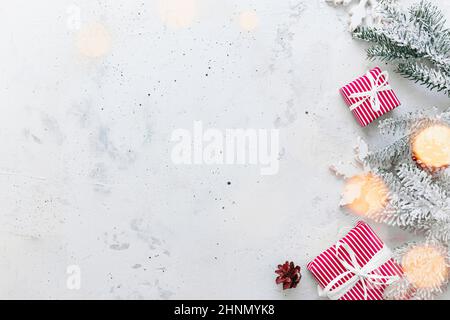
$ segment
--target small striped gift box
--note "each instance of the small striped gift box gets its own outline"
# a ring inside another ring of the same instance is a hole
[[[382,300],[384,291],[388,285],[400,279],[403,273],[401,268],[392,258],[392,254],[380,239],[374,232],[369,225],[361,221],[352,229],[336,244],[324,251],[306,266],[318,283],[319,296],[326,297],[335,300]]]
[[[378,118],[397,107],[401,104],[395,93],[389,85],[389,75],[385,70],[383,73],[379,67],[376,67],[369,71],[363,76],[348,84],[340,89],[340,92],[348,106],[362,127],[366,126]]]

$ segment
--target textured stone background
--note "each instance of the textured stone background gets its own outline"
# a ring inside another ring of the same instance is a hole
[[[339,234],[358,219],[343,213],[338,207],[341,182],[328,172],[329,165],[339,161],[351,161],[356,138],[361,135],[374,145],[381,145],[375,125],[361,130],[336,91],[340,86],[376,64],[365,60],[364,45],[352,40],[346,30],[346,11],[331,7],[321,0],[184,0],[181,16],[176,11],[164,11],[161,1],[125,0],[103,1],[59,0],[29,1],[2,1],[0,8],[0,111],[0,144],[3,150],[0,159],[0,298],[146,298],[161,299],[194,298],[317,299],[315,285],[305,266],[308,261],[338,238]],[[280,172],[273,176],[262,176],[255,166],[175,166],[170,159],[170,134],[176,128],[191,128],[195,119],[212,128],[280,128]],[[448,97],[426,90],[392,73],[392,83],[404,105],[392,115],[432,106],[448,106]],[[292,259],[302,266],[304,276],[298,289],[286,293],[274,284],[274,267],[286,259]],[[373,226],[391,247],[412,238],[410,234],[382,225]],[[80,265],[82,283],[81,290],[67,290],[67,265]],[[450,3],[445,0],[435,0],[438,4],[450,14]]]

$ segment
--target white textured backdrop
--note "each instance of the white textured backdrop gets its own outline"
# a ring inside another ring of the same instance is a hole
[[[338,239],[338,233],[358,220],[337,208],[342,183],[330,174],[328,166],[336,161],[351,161],[356,138],[361,135],[375,145],[381,145],[375,125],[362,130],[346,109],[337,89],[376,64],[365,60],[364,44],[352,40],[346,29],[347,17],[345,11],[331,7],[322,0],[170,0],[152,1],[118,0],[110,1],[52,0],[30,1],[2,1],[0,8],[0,147],[0,298],[144,298],[161,299],[194,298],[317,299],[315,284],[305,266],[308,261]],[[262,176],[255,166],[175,166],[170,159],[170,134],[176,128],[192,128],[193,120],[201,120],[206,126],[217,128],[280,128],[280,170],[276,176]],[[393,115],[430,106],[445,107],[450,100],[444,95],[433,93],[394,74],[391,82],[403,104]],[[293,260],[302,266],[303,278],[298,288],[284,292],[274,284],[276,265],[287,259]],[[401,244],[412,235],[382,225],[372,225],[389,246]],[[70,264],[81,267],[81,290],[68,290],[66,269]],[[437,4],[450,14],[450,1],[436,0]]]

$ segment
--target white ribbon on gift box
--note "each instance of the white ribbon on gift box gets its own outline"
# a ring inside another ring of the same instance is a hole
[[[348,244],[340,241],[335,245],[336,257],[347,271],[346,271],[339,275],[334,279],[323,289],[319,286],[318,287],[319,296],[326,297],[333,300],[337,300],[350,291],[359,281],[362,285],[364,290],[364,299],[367,300],[368,296],[368,286],[379,286],[391,284],[401,278],[398,276],[386,276],[378,274],[370,274],[374,271],[390,260],[392,256],[392,252],[384,245],[363,267],[358,263],[355,253]],[[339,252],[339,247],[343,247],[350,256],[351,263],[349,263],[343,258]],[[349,273],[354,275],[344,283],[332,289],[337,283],[345,278]]]
[[[375,78],[369,70],[366,75],[370,83],[369,90],[366,91],[353,93],[349,95],[349,98],[364,98],[350,106],[350,111],[353,111],[369,99],[370,105],[374,112],[380,111],[381,107],[381,103],[378,96],[378,93],[383,91],[392,90],[388,83],[389,75],[387,71],[382,72]]]

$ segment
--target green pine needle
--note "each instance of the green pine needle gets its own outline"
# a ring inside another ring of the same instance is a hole
[[[380,3],[380,12],[383,22],[375,27],[359,27],[353,32],[353,37],[373,44],[367,51],[368,58],[396,64],[396,71],[405,77],[439,92],[443,92],[450,96],[450,31],[446,27],[446,20],[439,8],[423,0],[406,10],[401,9],[394,1],[385,0]]]

